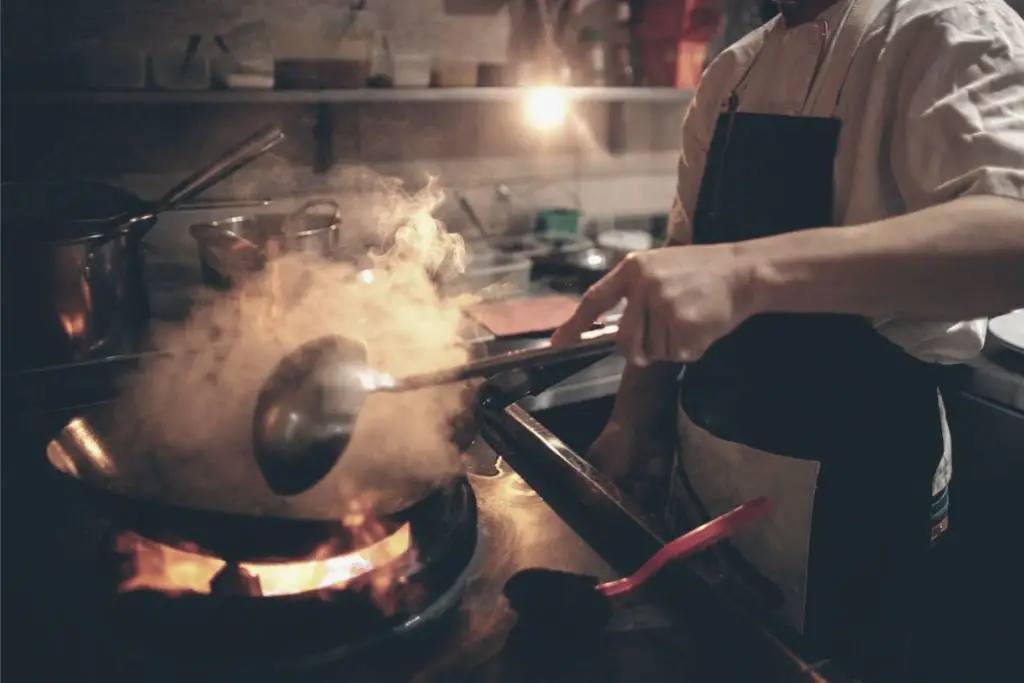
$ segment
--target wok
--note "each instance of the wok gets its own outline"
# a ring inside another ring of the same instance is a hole
[[[322,484],[299,496],[283,498],[270,493],[249,450],[238,453],[158,453],[158,447],[125,430],[117,415],[123,408],[115,401],[71,421],[47,444],[47,457],[53,477],[69,496],[80,497],[87,507],[122,528],[173,547],[196,549],[226,559],[256,561],[307,556],[330,538],[340,550],[354,541],[339,522],[351,509],[352,498],[339,493],[338,481],[350,477],[356,485],[345,490],[357,493],[360,485],[377,492],[375,514],[386,525],[394,524],[458,485],[459,468],[438,477],[414,477],[395,467],[363,476],[345,468],[360,458],[346,457]],[[583,369],[598,358],[571,361],[525,373],[513,370],[488,380],[462,384],[461,403],[464,409],[453,416],[447,437],[458,453],[465,454],[479,434],[480,411],[500,409],[528,394],[538,392]],[[234,468],[224,480],[200,480],[194,485],[181,475],[179,464],[190,458],[229,460]],[[472,346],[471,353],[478,357],[546,343],[547,333],[532,333]],[[357,444],[357,451],[365,454],[366,441]],[[247,424],[238,426],[241,434],[248,435]]]
[[[340,551],[354,541],[339,522],[350,510],[351,499],[338,493],[337,479],[346,476],[344,465],[359,459],[347,457],[321,486],[297,497],[279,498],[266,487],[250,452],[192,454],[202,458],[231,458],[240,469],[231,472],[225,481],[199,481],[195,487],[183,486],[175,464],[190,456],[185,453],[159,453],[156,446],[118,428],[121,406],[115,401],[71,420],[46,447],[51,474],[64,494],[78,499],[86,508],[119,527],[174,547],[196,549],[218,557],[240,561],[264,561],[307,556],[329,538]],[[465,453],[478,437],[479,411],[498,408],[582,369],[580,361],[555,366],[542,373],[537,369],[528,376],[513,370],[484,383],[465,383],[460,400],[465,408],[451,419],[449,439],[459,453]],[[363,484],[379,492],[375,514],[387,526],[395,525],[433,501],[445,497],[458,482],[458,470],[434,479],[407,477],[393,470],[385,481],[368,475]],[[472,348],[476,357],[545,343],[539,332]]]
[[[133,458],[114,448],[103,434],[102,427],[109,414],[100,414],[72,419],[47,446],[47,459],[51,467],[51,474],[61,492],[119,530],[134,532],[144,537],[179,549],[199,552],[231,561],[263,561],[290,560],[310,556],[328,540],[338,552],[359,548],[359,541],[340,521],[345,511],[344,505],[335,506],[332,517],[329,509],[309,507],[304,513],[294,510],[289,514],[261,514],[257,506],[235,512],[229,511],[232,498],[228,492],[221,508],[175,502],[170,495],[162,495],[159,472],[126,466]],[[386,530],[393,531],[424,509],[443,509],[445,499],[460,483],[454,477],[439,486],[422,489],[421,496],[414,500],[403,500],[379,520]]]

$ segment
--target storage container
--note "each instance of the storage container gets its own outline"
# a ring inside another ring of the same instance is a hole
[[[428,54],[414,53],[403,53],[399,52],[392,55],[392,79],[395,87],[426,87],[430,86],[432,59]]]
[[[477,86],[478,63],[461,61],[439,60],[434,65],[433,81],[437,87],[473,87]]]
[[[537,215],[536,230],[540,236],[548,240],[574,240],[579,236],[581,212],[573,209],[552,208],[539,211]]]
[[[486,253],[475,255],[465,273],[441,283],[441,291],[446,296],[453,296],[463,294],[472,294],[487,299],[508,297],[512,295],[529,292],[532,261],[528,258],[513,254],[501,253]]]
[[[153,85],[159,88],[167,90],[202,90],[209,89],[212,81],[211,62],[208,56],[192,52],[171,50],[153,55],[150,60],[150,66]]]
[[[721,0],[648,0],[640,13],[633,33],[645,41],[678,41],[684,39],[700,42],[705,42],[711,39],[717,31],[722,15]]]
[[[278,88],[285,89],[351,89],[365,87],[370,76],[373,42],[366,40],[344,40],[335,45],[303,51],[296,47],[291,47],[289,52],[279,52],[275,64],[274,78]]]

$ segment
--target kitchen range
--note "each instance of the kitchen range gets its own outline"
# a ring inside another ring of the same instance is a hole
[[[357,481],[377,498],[314,491],[294,498],[275,496],[243,477],[182,473],[197,439],[213,439],[201,458],[231,462],[233,449],[196,420],[213,404],[194,393],[189,375],[159,374],[186,365],[200,368],[203,349],[186,352],[148,349],[4,374],[4,616],[5,672],[13,680],[355,680],[785,680],[845,680],[828,661],[810,666],[770,633],[762,616],[743,607],[743,599],[712,588],[709,578],[682,561],[663,570],[638,597],[619,599],[604,629],[587,614],[557,614],[564,596],[547,596],[565,629],[555,633],[518,618],[502,593],[508,579],[525,569],[540,567],[611,581],[635,570],[665,543],[648,517],[538,420],[514,400],[557,383],[533,402],[605,396],[622,366],[619,360],[572,359],[533,373],[504,372],[469,392],[474,402],[451,413],[457,466],[436,477],[416,473],[416,461],[403,457]],[[500,338],[461,318],[457,330],[471,357],[484,358],[544,345],[541,332]],[[337,471],[359,460],[366,448],[393,448],[370,429],[371,437],[356,435]],[[161,428],[154,433],[129,423],[162,400]],[[153,297],[155,320],[175,317],[163,303],[180,283]],[[238,301],[224,282],[214,301]],[[231,407],[221,401],[219,421],[231,426]],[[214,362],[230,369],[232,356],[212,354]],[[271,207],[270,215],[295,215]]]

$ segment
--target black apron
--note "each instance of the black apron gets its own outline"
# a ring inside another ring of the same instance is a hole
[[[719,551],[731,574],[753,590],[817,655],[839,656],[876,679],[908,680],[907,662],[913,622],[927,599],[924,577],[934,534],[945,530],[949,498],[945,488],[933,496],[933,481],[944,452],[944,418],[938,393],[935,367],[917,360],[876,332],[869,320],[857,316],[821,314],[763,314],[748,320],[685,370],[680,381],[680,444],[669,511],[670,522],[680,531],[756,495],[772,495],[777,505],[770,520]],[[788,116],[741,113],[735,89],[715,128],[693,218],[693,242],[699,244],[734,242],[834,224],[833,172],[842,122],[833,116],[843,80],[867,25],[866,1],[855,0],[846,14],[826,67],[841,69],[810,104],[812,115]]]

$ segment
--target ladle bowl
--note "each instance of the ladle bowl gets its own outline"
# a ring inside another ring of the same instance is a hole
[[[569,347],[546,346],[493,356],[442,370],[397,378],[369,367],[365,344],[340,336],[325,336],[304,344],[282,358],[263,385],[257,398],[253,421],[253,453],[260,471],[271,490],[280,495],[296,495],[310,489],[326,477],[341,457],[350,442],[355,424],[369,394],[379,392],[399,392],[494,376],[508,370],[516,370],[590,357],[595,360],[612,353],[618,326],[610,325],[583,335],[580,343]]]
[[[294,495],[307,490],[327,476],[347,447],[357,418],[369,394],[376,390],[376,374],[368,366],[365,346],[358,341],[338,336],[326,336],[307,343],[285,356],[264,384],[257,399],[253,425],[253,440],[257,462],[264,477],[274,492],[283,495]]]

